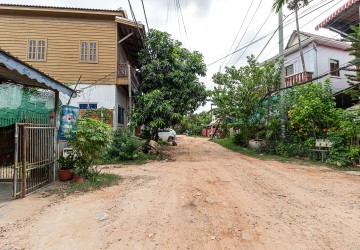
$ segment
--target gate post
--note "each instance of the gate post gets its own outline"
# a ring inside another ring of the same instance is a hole
[[[21,198],[24,198],[26,194],[26,136],[25,134],[26,132],[24,124],[21,128],[22,130],[22,136],[21,140],[22,144],[22,148],[21,152],[22,156],[21,155],[22,163],[22,185]]]
[[[18,169],[18,163],[19,145],[19,126],[17,122],[15,125],[15,134],[14,138],[15,142],[14,143],[15,147],[14,162],[13,182],[13,197],[16,197],[17,187]]]

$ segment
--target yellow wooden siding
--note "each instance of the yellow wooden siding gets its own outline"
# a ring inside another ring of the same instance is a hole
[[[0,17],[0,47],[17,57],[25,61],[27,60],[27,43],[29,38],[47,38],[46,55],[46,62],[42,62],[28,61],[28,63],[41,70],[58,80],[65,83],[75,83],[81,74],[82,76],[81,83],[91,83],[107,76],[106,78],[98,82],[98,84],[116,84],[116,48],[117,44],[116,39],[116,34],[117,24],[113,21],[74,19],[59,18],[37,17],[3,16]],[[80,61],[80,40],[89,40],[98,42],[98,63],[86,63]]]

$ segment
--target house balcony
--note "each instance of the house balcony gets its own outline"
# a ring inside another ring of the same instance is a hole
[[[305,73],[307,77],[307,80],[312,80],[313,72],[302,72],[300,73],[299,73],[291,75],[285,77],[285,81],[286,87],[292,86],[305,81]]]
[[[122,85],[127,85],[131,84],[131,88],[134,93],[137,92],[138,89],[140,85],[140,82],[135,70],[130,64],[126,63],[118,63],[117,70],[117,84]]]

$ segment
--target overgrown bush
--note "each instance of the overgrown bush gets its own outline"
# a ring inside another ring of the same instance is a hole
[[[119,129],[115,131],[113,141],[111,146],[109,150],[108,151],[108,157],[112,158],[116,160],[133,160],[139,158],[140,154],[139,149],[141,145],[141,142],[135,137],[130,133],[125,130],[121,129]]]
[[[69,143],[73,148],[77,156],[75,172],[80,175],[84,177],[89,177],[92,172],[92,166],[95,160],[99,159],[106,151],[106,149],[110,144],[112,140],[112,136],[111,135],[112,131],[110,127],[104,123],[100,121],[88,118],[80,117],[77,122],[76,131],[69,131],[69,137],[75,136],[70,140],[69,139]]]
[[[352,113],[342,110],[339,114],[338,121],[339,119],[339,123],[337,127],[326,129],[327,137],[333,144],[331,148],[329,157],[327,161],[332,164],[335,164],[339,166],[345,166],[354,165],[358,162],[360,150],[359,146],[360,126],[360,111]]]
[[[246,148],[248,145],[248,141],[246,137],[243,133],[237,133],[233,135],[232,140],[234,144],[241,146]]]

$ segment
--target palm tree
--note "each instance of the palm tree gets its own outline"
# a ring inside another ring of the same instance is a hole
[[[309,4],[309,0],[274,0],[273,7],[273,8],[277,14],[286,3],[289,10],[294,10],[295,14],[297,32],[298,42],[299,43],[300,55],[304,73],[305,79],[306,82],[307,78],[305,63],[304,58],[301,41],[299,28],[298,13],[299,8],[303,6],[307,6]]]

